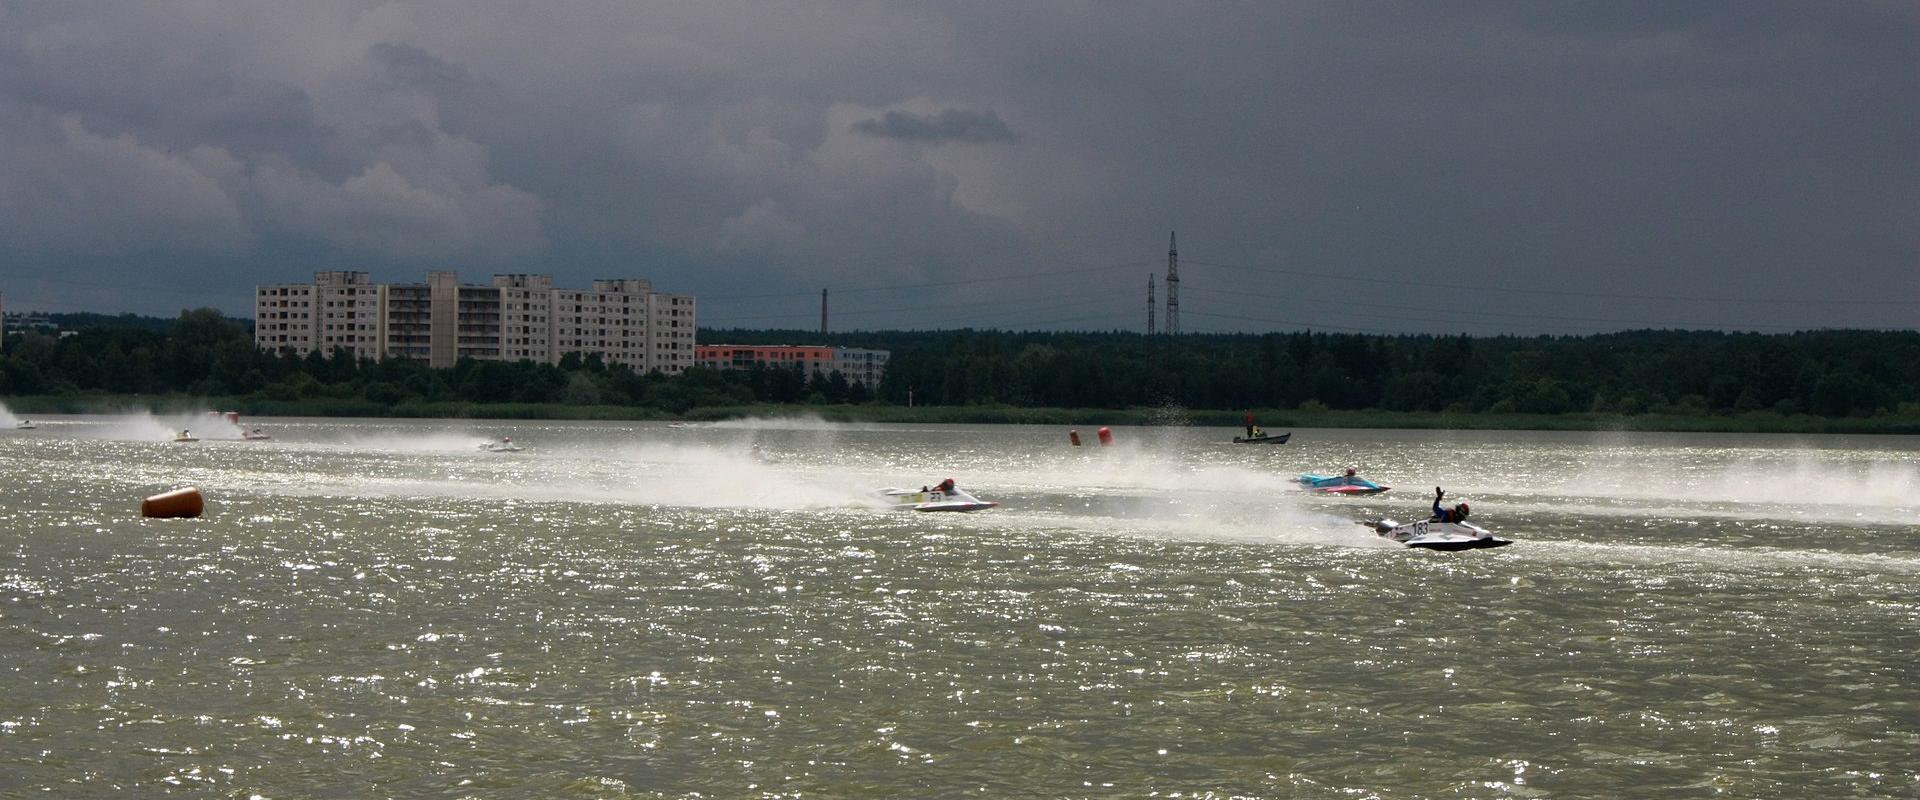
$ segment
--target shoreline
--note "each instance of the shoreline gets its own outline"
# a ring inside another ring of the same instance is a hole
[[[1023,424],[1073,426],[1189,426],[1241,428],[1244,411],[1161,408],[1100,409],[991,406],[787,405],[765,404],[695,408],[677,415],[655,409],[626,406],[579,406],[558,404],[406,403],[389,406],[354,400],[265,401],[236,398],[137,395],[0,396],[0,403],[19,417],[40,414],[106,414],[144,411],[160,414],[232,409],[249,416],[435,419],[709,421],[755,417],[811,417],[833,422],[948,424]],[[1920,435],[1920,417],[1904,415],[1832,418],[1803,415],[1786,416],[1769,411],[1732,415],[1694,414],[1608,414],[1587,412],[1559,414],[1408,412],[1376,410],[1252,409],[1258,424],[1272,431],[1295,428],[1766,433],[1805,434]]]

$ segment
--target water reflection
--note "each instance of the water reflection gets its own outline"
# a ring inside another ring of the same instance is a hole
[[[1912,494],[1862,492],[1800,515],[1792,485],[1826,464],[1898,488],[1917,468],[1910,452],[1843,438],[1781,454],[1768,438],[1310,432],[1258,455],[1214,443],[1205,431],[1121,431],[1122,448],[1070,451],[1053,431],[1024,428],[659,427],[538,424],[444,426],[276,420],[273,442],[205,441],[197,449],[79,433],[111,424],[79,418],[4,440],[6,562],[0,567],[1,793],[93,794],[157,786],[296,797],[367,785],[382,794],[893,796],[907,793],[1088,796],[1609,795],[1896,795],[1915,791],[1911,650],[1920,642]],[[1517,545],[1489,553],[1433,554],[1384,547],[1353,520],[1425,504],[1417,491],[1338,503],[1282,490],[1294,472],[1356,462],[1396,487],[1443,483]],[[866,489],[951,475],[1006,507],[977,515],[899,515],[871,507]],[[1728,475],[1764,487],[1747,495],[1645,492],[1631,475],[1605,471],[1631,451],[1709,490]],[[199,521],[141,521],[129,515],[141,494],[191,480],[209,491],[213,513]],[[510,433],[525,452],[486,455],[463,443]]]

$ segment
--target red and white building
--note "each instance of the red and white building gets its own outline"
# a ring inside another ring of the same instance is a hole
[[[877,386],[885,371],[890,352],[885,350],[805,345],[749,345],[714,344],[695,346],[695,363],[699,366],[715,369],[797,368],[806,374],[829,375],[838,370],[849,382]]]

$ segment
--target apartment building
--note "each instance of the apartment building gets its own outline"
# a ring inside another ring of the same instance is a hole
[[[841,372],[849,382],[877,386],[885,371],[890,352],[885,350],[822,346],[713,344],[696,346],[696,363],[700,366],[715,369],[751,369],[757,367],[796,367],[809,374],[828,375],[835,371]]]
[[[597,280],[590,290],[555,288],[550,275],[496,274],[491,285],[461,284],[455,271],[430,272],[425,283],[372,284],[365,272],[317,272],[313,283],[261,285],[256,290],[256,346],[299,353],[345,349],[368,358],[405,358],[424,361],[437,368],[451,367],[459,358],[557,363],[568,354],[598,355],[608,364],[624,364],[638,371],[677,373],[694,364],[696,305],[693,296],[655,293],[645,279]]]
[[[877,387],[885,372],[891,351],[841,347],[834,350],[835,369],[842,373],[851,383],[863,383],[871,387]]]

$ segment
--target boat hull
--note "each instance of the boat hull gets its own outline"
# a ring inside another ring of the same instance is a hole
[[[911,490],[889,488],[878,491],[880,496],[893,504],[896,509],[923,512],[970,512],[998,507],[998,502],[980,500],[961,490],[948,492]]]
[[[1511,540],[1491,536],[1483,538],[1433,537],[1427,540],[1410,540],[1403,543],[1409,548],[1433,550],[1446,552],[1501,547],[1512,543]]]
[[[1391,487],[1379,485],[1363,478],[1340,475],[1326,476],[1308,473],[1298,477],[1297,482],[1307,491],[1319,494],[1348,495],[1371,495],[1388,491]]]
[[[976,501],[970,502],[923,503],[912,506],[912,510],[919,512],[969,512],[988,509],[998,506],[997,502]]]
[[[1491,532],[1470,523],[1448,523],[1427,521],[1401,524],[1388,518],[1360,523],[1374,529],[1377,535],[1411,548],[1451,552],[1466,550],[1494,548],[1512,544],[1511,540],[1495,536]]]
[[[1257,437],[1247,437],[1235,436],[1232,441],[1236,444],[1284,444],[1291,438],[1291,432],[1278,435],[1269,435]]]
[[[1308,487],[1308,491],[1318,494],[1347,495],[1373,495],[1388,491],[1391,487],[1375,485],[1371,486]]]

